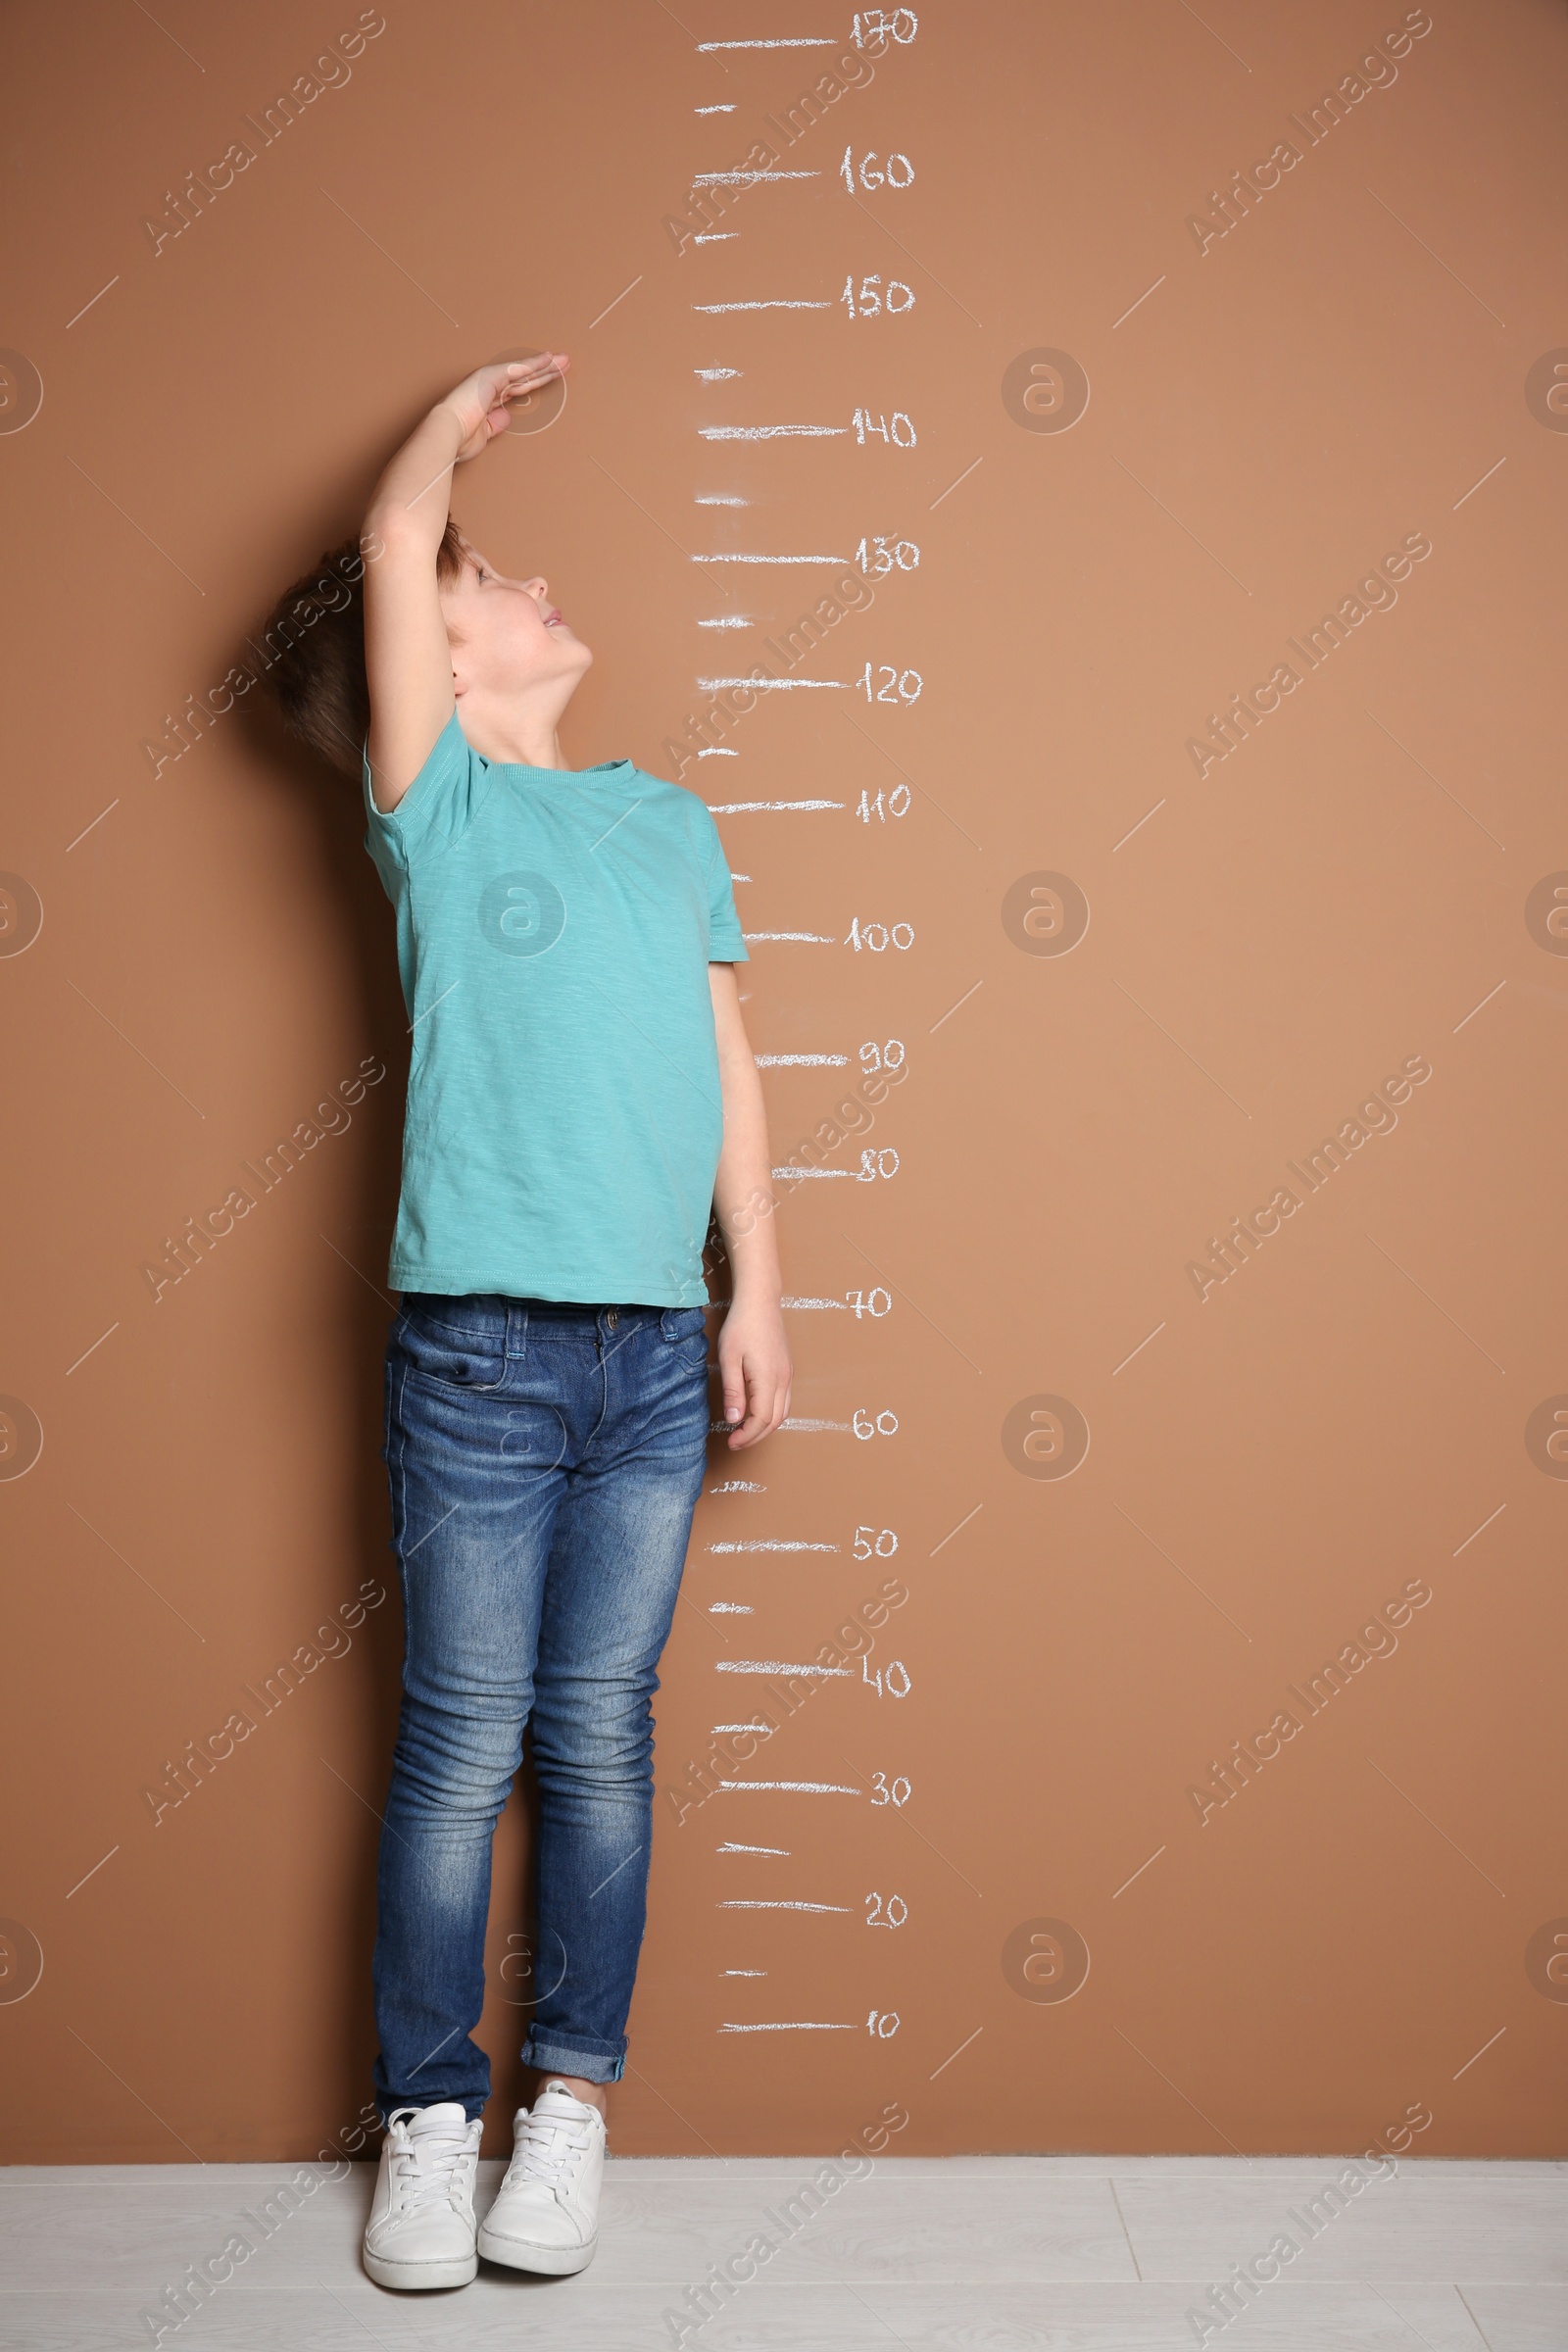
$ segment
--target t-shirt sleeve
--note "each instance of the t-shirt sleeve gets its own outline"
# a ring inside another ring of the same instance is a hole
[[[750,960],[734,900],[732,879],[716,825],[704,805],[704,828],[708,837],[708,889],[710,923],[708,960],[730,962]]]
[[[470,821],[488,763],[466,742],[455,708],[418,772],[392,811],[379,810],[374,802],[368,749],[362,756],[364,797],[368,823],[367,846],[385,878],[388,865],[405,871],[426,848],[451,846]]]

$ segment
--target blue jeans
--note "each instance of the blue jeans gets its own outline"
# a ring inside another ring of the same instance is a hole
[[[374,1984],[380,2047],[374,2082],[382,2110],[459,2100],[473,2119],[489,2097],[489,2060],[470,2035],[481,2014],[493,1831],[518,1769],[527,1726],[538,1789],[534,2004],[521,2058],[529,2065],[608,2083],[623,2075],[626,2020],[644,1927],[652,1814],[652,1694],[675,1604],[705,1462],[708,1422],[707,1342],[702,1309],[565,1304],[502,1297],[406,1294],[385,1353],[386,1458],[406,1621],[404,1695],[380,1848]]]

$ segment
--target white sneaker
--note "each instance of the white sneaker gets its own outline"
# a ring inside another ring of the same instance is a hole
[[[580,2272],[591,2261],[597,2245],[598,2211],[606,2145],[606,2124],[598,2108],[577,2099],[554,2079],[543,2085],[532,2110],[517,2110],[514,2158],[478,2233],[478,2251],[488,2260],[523,2270],[559,2275]]]
[[[421,2109],[402,2108],[391,2115],[381,2151],[377,2185],[364,2239],[364,2268],[374,2283],[393,2288],[443,2288],[466,2284],[476,2276],[474,2189],[482,2125],[477,2119],[470,2123],[461,2102],[444,2102]]]

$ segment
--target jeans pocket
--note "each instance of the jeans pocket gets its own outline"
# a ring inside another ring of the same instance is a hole
[[[661,1318],[661,1333],[662,1341],[676,1350],[683,1361],[694,1364],[707,1362],[708,1339],[705,1310],[696,1307],[684,1308],[671,1307],[662,1310]]]
[[[405,1309],[394,1337],[411,1370],[419,1377],[445,1387],[479,1393],[501,1389],[506,1379],[505,1333],[479,1332],[445,1323],[421,1309]]]

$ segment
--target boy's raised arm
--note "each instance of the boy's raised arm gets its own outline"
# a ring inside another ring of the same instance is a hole
[[[390,462],[376,485],[364,523],[366,658],[371,713],[368,747],[375,807],[392,810],[419,772],[454,709],[451,655],[439,600],[435,558],[447,526],[452,467],[476,456],[510,423],[509,401],[525,396],[566,369],[566,355],[545,352],[533,361],[492,365],[474,371],[431,410]]]

